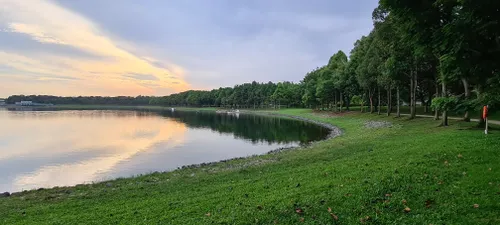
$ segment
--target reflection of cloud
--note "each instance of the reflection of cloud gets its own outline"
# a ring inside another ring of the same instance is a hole
[[[55,76],[70,76],[75,77],[74,82],[79,84],[80,88],[74,90],[71,95],[81,94],[77,91],[88,93],[90,88],[99,94],[109,95],[109,93],[118,93],[124,86],[131,91],[122,94],[163,94],[185,90],[190,86],[182,79],[183,68],[173,65],[165,65],[149,57],[137,56],[118,46],[116,41],[105,35],[95,24],[83,17],[59,6],[50,1],[28,1],[4,0],[0,9],[0,24],[5,23],[9,26],[2,32],[12,32],[26,35],[36,42],[78,49],[100,57],[89,58],[67,57],[63,55],[52,55],[44,53],[29,53],[21,55],[11,52],[0,52],[0,63],[11,67],[20,72],[47,73],[54,76],[45,76],[37,80],[43,81],[48,79],[56,80]],[[62,91],[49,86],[33,87],[34,92],[43,92],[43,90],[58,94]],[[181,81],[176,84],[169,83],[173,79],[163,74],[168,74]],[[131,80],[129,74],[135,74],[148,75],[141,77],[135,77]],[[94,74],[98,74],[98,77],[91,76],[90,70]],[[155,84],[156,88],[151,88],[151,84]]]
[[[76,114],[71,110],[51,113],[60,115],[56,117],[46,116],[37,112],[9,112],[9,114],[23,114],[17,119],[7,118],[0,121],[8,130],[0,128],[0,135],[11,141],[0,147],[0,160],[7,160],[20,157],[29,159],[31,157],[39,159],[64,157],[69,154],[86,156],[81,159],[73,159],[69,161],[37,168],[29,174],[21,174],[15,178],[12,188],[16,190],[34,188],[38,186],[70,185],[103,179],[108,172],[112,172],[114,167],[121,162],[128,160],[140,152],[147,151],[155,147],[159,143],[167,143],[161,148],[168,148],[184,143],[184,134],[187,129],[184,124],[156,116],[139,116],[133,113],[121,112],[113,116],[104,112],[94,111],[83,111]],[[20,137],[29,138],[30,142],[16,141]],[[88,154],[82,153],[88,151],[94,152],[94,158],[89,158]],[[67,146],[62,146],[58,143],[66,143]],[[52,137],[57,134],[57,140]],[[74,154],[74,152],[80,152],[83,154]],[[23,119],[25,116],[32,119]],[[95,153],[99,148],[101,152]]]

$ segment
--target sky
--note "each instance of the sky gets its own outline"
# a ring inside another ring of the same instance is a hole
[[[339,50],[349,53],[355,41],[372,30],[371,12],[378,5],[376,0],[170,0],[0,0],[0,98],[15,94],[45,94],[65,96],[85,96],[96,95],[109,96],[166,95],[190,89],[206,90],[254,81],[261,82],[300,81],[307,72],[328,62],[329,57]]]

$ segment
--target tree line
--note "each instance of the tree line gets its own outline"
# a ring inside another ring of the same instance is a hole
[[[252,82],[208,91],[192,90],[161,97],[118,97],[111,99],[90,97],[92,100],[81,97],[70,99],[66,98],[61,102],[74,101],[72,104],[129,104],[147,104],[169,106],[209,106],[238,108],[301,107],[336,110],[350,109],[351,105],[360,105],[362,110],[381,114],[383,109],[388,116],[395,112],[398,117],[401,113],[400,107],[403,103],[409,105],[411,118],[416,117],[416,108],[419,103],[424,106],[425,111],[433,110],[435,119],[441,119],[443,125],[447,125],[449,112],[462,114],[465,120],[470,120],[469,113],[473,110],[479,110],[484,105],[489,105],[492,111],[500,106],[500,37],[500,1],[484,0],[380,0],[378,7],[372,12],[373,29],[367,36],[359,37],[349,55],[338,50],[325,64],[312,70],[298,83],[287,82],[269,83]]]
[[[245,107],[267,106],[276,104],[297,107],[323,108],[341,110],[343,106],[348,109],[352,103],[368,107],[371,113],[380,113],[385,106],[385,113],[390,116],[393,111],[399,116],[402,102],[408,102],[410,109],[410,118],[416,117],[416,104],[422,104],[426,111],[433,110],[435,119],[442,119],[442,125],[448,125],[448,112],[463,113],[465,120],[470,120],[469,111],[478,110],[484,105],[488,105],[493,109],[498,108],[500,101],[500,8],[500,1],[479,0],[431,0],[425,1],[403,0],[380,0],[379,5],[372,13],[374,27],[370,33],[356,41],[349,57],[342,51],[335,53],[324,66],[319,67],[306,74],[302,81],[296,84],[290,82],[261,84],[256,82],[208,91],[189,91],[152,100],[153,104],[202,106],[203,105]]]
[[[136,96],[138,97],[123,96],[111,97],[93,96],[63,97],[58,96],[46,95],[12,95],[5,100],[7,104],[14,104],[21,101],[32,101],[37,103],[50,104],[70,104],[93,105],[148,105],[152,97],[148,96]]]

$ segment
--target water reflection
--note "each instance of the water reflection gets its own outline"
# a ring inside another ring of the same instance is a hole
[[[0,110],[0,191],[18,191],[42,187],[62,186],[140,174],[155,171],[169,170],[184,165],[263,153],[278,147],[291,146],[323,138],[329,133],[325,129],[306,123],[284,119],[245,115],[235,116],[190,112],[173,112],[98,110],[74,111],[10,111]]]

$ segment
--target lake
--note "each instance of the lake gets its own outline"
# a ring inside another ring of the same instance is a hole
[[[96,182],[121,177],[128,177],[158,171],[168,171],[182,166],[265,153],[278,148],[298,146],[326,138],[329,133],[328,129],[306,122],[284,118],[243,114],[218,114],[211,112],[151,111],[147,110],[88,110],[24,111],[0,108],[0,192],[8,191],[13,192],[58,186],[70,186],[82,183]]]

